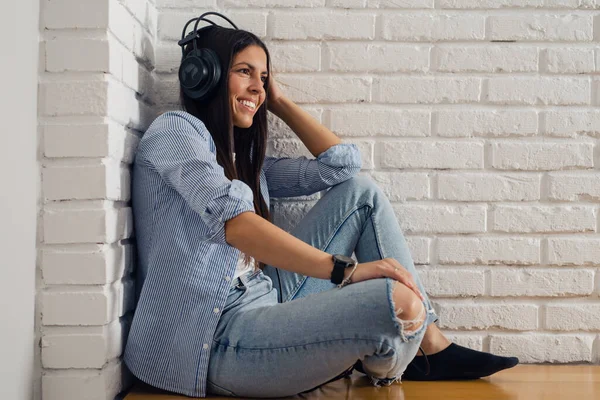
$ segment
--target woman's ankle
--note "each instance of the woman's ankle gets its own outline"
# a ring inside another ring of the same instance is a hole
[[[425,355],[429,355],[437,353],[449,347],[452,342],[447,338],[444,335],[434,323],[428,325],[428,326],[421,343],[421,347],[425,354]],[[421,349],[416,355],[423,355]]]

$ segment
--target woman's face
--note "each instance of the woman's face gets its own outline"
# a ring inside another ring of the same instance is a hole
[[[253,118],[258,109],[264,102],[266,96],[264,85],[268,78],[266,53],[261,47],[254,45],[250,45],[243,50],[237,53],[234,57],[229,75],[229,81],[228,85],[232,119],[234,127],[247,128],[251,126],[253,122]]]

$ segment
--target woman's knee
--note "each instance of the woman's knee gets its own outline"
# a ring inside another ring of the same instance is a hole
[[[407,333],[413,332],[419,329],[425,321],[426,314],[424,304],[412,289],[410,289],[405,285],[399,282],[395,282],[394,285],[393,295],[395,314],[398,317]]]
[[[366,193],[370,198],[378,195],[383,193],[382,190],[373,179],[372,177],[365,175],[357,175],[333,187],[337,187],[341,190],[353,192],[364,196]]]

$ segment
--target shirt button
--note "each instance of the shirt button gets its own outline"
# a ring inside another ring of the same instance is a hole
[[[229,282],[231,279],[229,276],[225,276],[225,278],[224,279]]]
[[[209,347],[209,345],[207,344],[203,344],[203,349],[208,349]]]
[[[219,311],[219,308],[214,308],[213,312],[214,310],[214,313],[219,313],[220,309]]]

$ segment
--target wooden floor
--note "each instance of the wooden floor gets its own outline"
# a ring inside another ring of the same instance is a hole
[[[308,399],[312,400],[331,399],[373,400],[386,399],[401,400],[405,399],[418,400],[428,399],[453,400],[463,399],[484,400],[595,400],[600,399],[600,366],[579,365],[575,366],[569,365],[554,366],[546,365],[520,365],[512,369],[498,373],[490,377],[472,381],[440,382],[409,382],[397,383],[388,387],[374,388],[363,374],[354,372],[351,378],[338,380],[306,394],[285,398],[289,399]],[[150,393],[149,389],[134,388],[131,393],[126,396],[124,400],[190,400],[190,397],[161,393]],[[224,398],[226,397],[206,397],[210,399]]]

